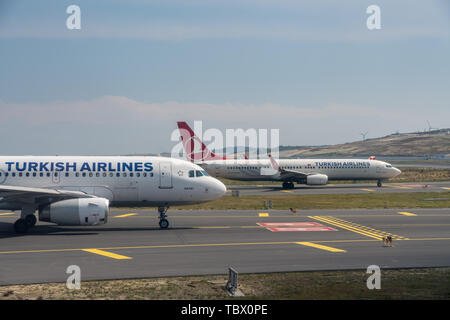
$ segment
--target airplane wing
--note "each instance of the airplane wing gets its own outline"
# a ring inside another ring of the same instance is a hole
[[[269,158],[273,169],[279,172],[279,173],[281,180],[288,180],[298,178],[303,179],[307,177],[308,175],[315,174],[313,173],[306,173],[298,170],[286,169],[281,168],[272,156],[269,153]]]
[[[1,185],[0,188],[0,202],[18,203],[29,204],[36,204],[54,202],[62,200],[77,198],[92,198],[96,196],[87,194],[83,192],[79,191],[62,190],[41,188],[28,187],[16,186],[5,186]]]

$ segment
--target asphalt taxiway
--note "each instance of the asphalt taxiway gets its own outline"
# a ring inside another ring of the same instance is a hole
[[[240,195],[269,195],[286,193],[287,194],[327,194],[360,193],[390,193],[413,192],[450,192],[450,182],[432,182],[410,183],[384,183],[382,187],[378,188],[375,183],[371,184],[367,183],[337,184],[330,183],[330,184],[319,186],[295,185],[295,189],[283,189],[281,184],[261,185],[233,185],[227,186],[227,189],[230,194],[234,190],[238,190]]]
[[[108,223],[100,226],[84,227],[62,227],[40,222],[25,235],[14,235],[12,225],[19,214],[8,212],[0,212],[0,285],[53,282],[65,282],[68,276],[66,272],[68,266],[75,265],[81,267],[81,280],[114,279],[212,274],[226,274],[229,265],[241,273],[349,269],[362,269],[374,264],[384,268],[407,267],[429,267],[450,266],[450,209],[370,210],[301,210],[293,214],[286,210],[254,211],[215,211],[169,210],[170,229],[159,230],[156,211],[147,209],[112,209]],[[388,235],[393,237],[393,247],[384,247],[381,238]]]

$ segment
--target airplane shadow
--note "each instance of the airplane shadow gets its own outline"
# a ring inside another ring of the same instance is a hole
[[[32,228],[30,228],[26,234],[17,234],[14,232],[13,223],[0,222],[0,239],[5,238],[40,236],[76,236],[97,235],[104,232],[119,232],[142,231],[165,232],[172,230],[184,230],[195,229],[192,227],[170,227],[166,230],[163,230],[158,227],[95,227],[97,226],[91,227],[87,226],[83,227],[68,227],[53,225],[38,225]]]

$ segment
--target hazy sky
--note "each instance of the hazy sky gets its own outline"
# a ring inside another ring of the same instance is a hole
[[[120,154],[170,151],[174,143],[169,140],[178,120],[203,120],[203,128],[279,128],[281,145],[312,145],[342,143],[360,139],[360,133],[368,131],[368,137],[428,128],[427,120],[435,127],[450,127],[450,7],[447,1],[393,1],[365,0],[343,1],[319,0],[310,1],[226,0],[146,1],[142,0],[50,1],[0,1],[0,143],[2,155],[39,154]],[[381,7],[381,30],[368,31],[366,8],[373,3]],[[71,3],[81,7],[81,30],[68,30],[66,9]]]

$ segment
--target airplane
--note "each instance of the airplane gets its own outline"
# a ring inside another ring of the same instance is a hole
[[[372,156],[367,159],[280,159],[276,162],[270,155],[269,159],[263,159],[253,160],[249,159],[243,160],[232,159],[212,153],[196,135],[186,122],[177,122],[181,138],[186,155],[188,161],[195,162],[207,171],[211,176],[244,181],[281,181],[283,189],[294,189],[294,183],[312,185],[325,185],[331,180],[377,180],[377,187],[382,187],[382,182],[400,174],[400,170],[385,162],[377,160]],[[201,146],[201,150],[196,152],[194,147],[196,144]]]
[[[83,156],[2,156],[0,160],[0,210],[21,210],[21,216],[14,224],[15,233],[25,233],[37,223],[36,210],[40,221],[51,222],[60,225],[78,225],[87,226],[107,223],[110,207],[143,207],[154,206],[158,207],[160,229],[167,229],[169,225],[166,213],[170,206],[193,204],[215,200],[226,194],[226,188],[223,183],[212,177],[203,169],[194,163],[182,160],[162,157],[112,156],[105,157]]]

